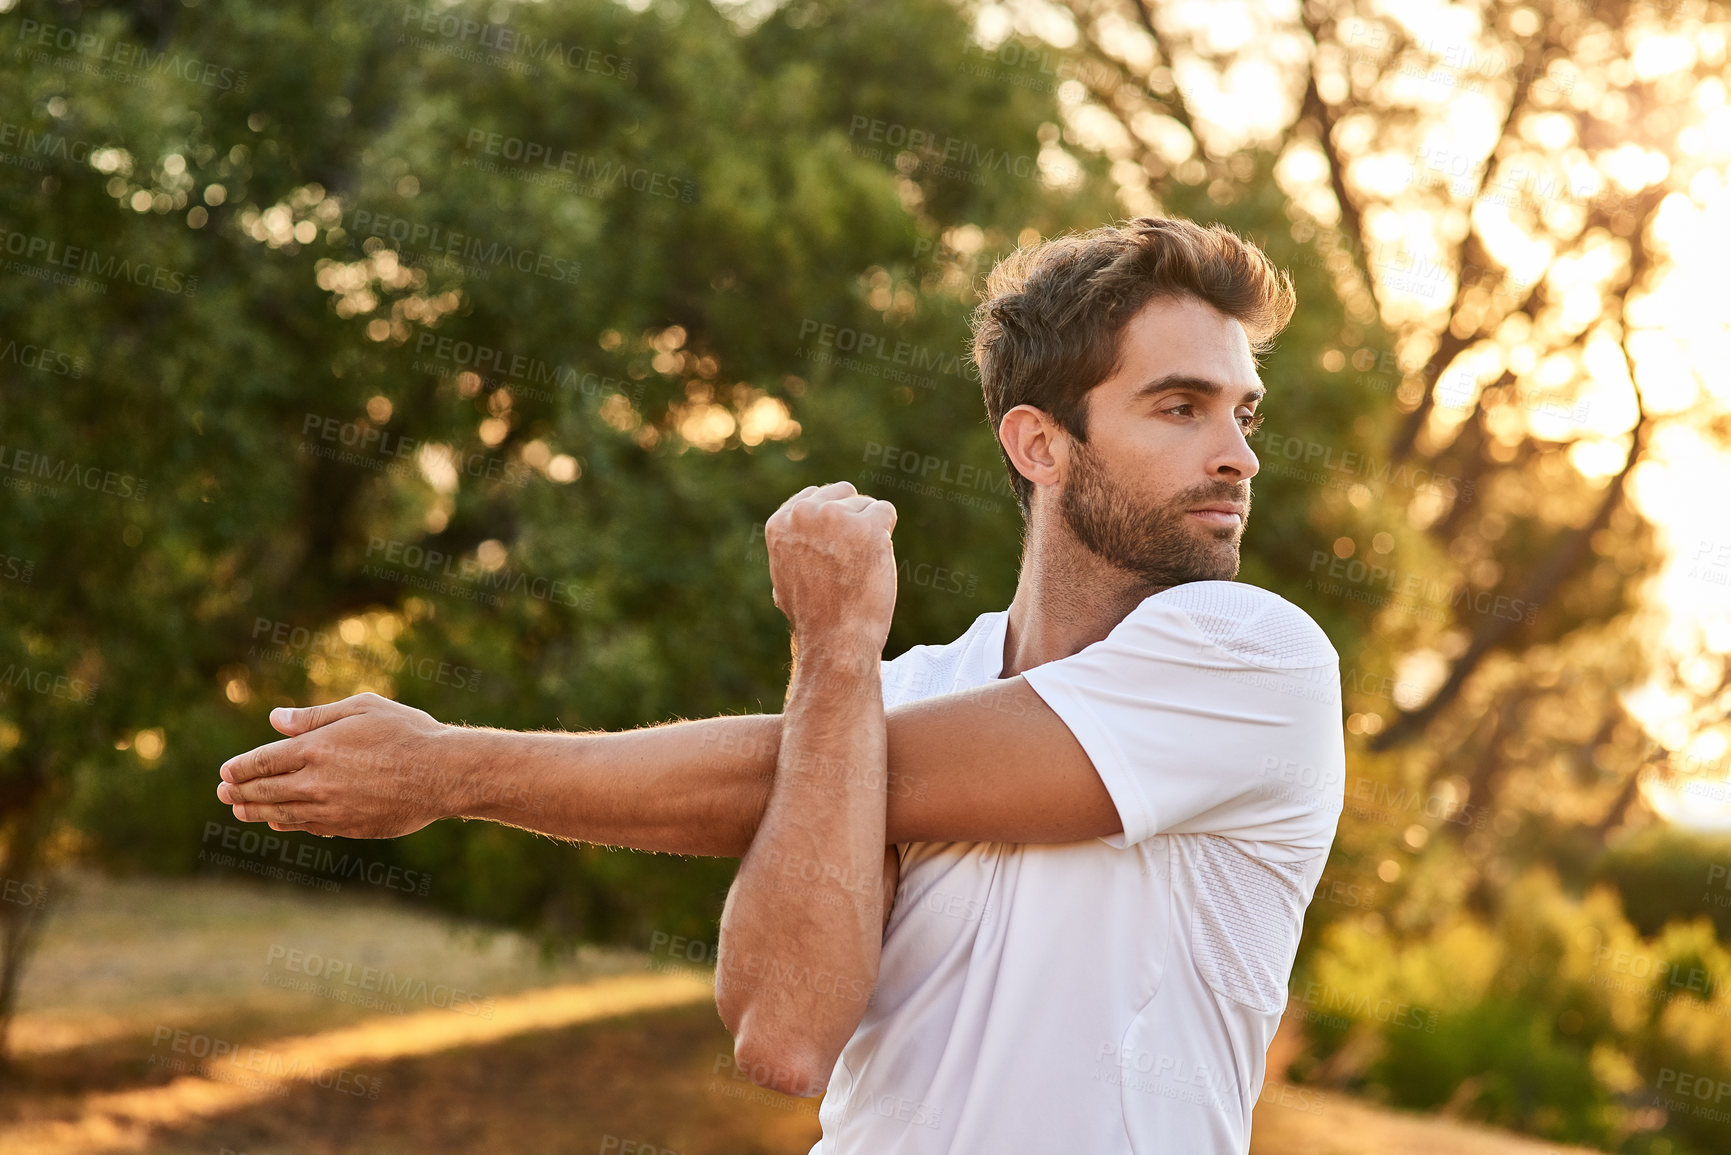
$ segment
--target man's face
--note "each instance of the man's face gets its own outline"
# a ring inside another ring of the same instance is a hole
[[[1057,508],[1079,542],[1103,559],[1159,588],[1202,580],[1231,580],[1238,571],[1240,542],[1250,506],[1250,481],[1259,466],[1246,441],[1262,392],[1248,340],[1239,323],[1192,297],[1150,302],[1121,332],[1121,362],[1116,372],[1087,395],[1087,442],[1070,439]]]

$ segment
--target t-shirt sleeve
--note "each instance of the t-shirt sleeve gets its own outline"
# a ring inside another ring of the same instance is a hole
[[[1124,829],[1104,841],[1121,848],[1164,833],[1209,833],[1312,851],[1330,845],[1342,805],[1345,777],[1338,656],[1324,633],[1301,609],[1264,589],[1232,582],[1198,582],[1177,586],[1147,598],[1103,640],[1071,656],[1029,669],[1021,675],[1068,727],[1091,760],[1117,807]]]

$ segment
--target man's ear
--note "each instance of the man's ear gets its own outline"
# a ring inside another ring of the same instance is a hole
[[[1048,413],[1026,403],[1010,408],[1003,416],[998,427],[998,437],[1006,455],[1021,475],[1038,487],[1058,484],[1068,456],[1069,436]]]

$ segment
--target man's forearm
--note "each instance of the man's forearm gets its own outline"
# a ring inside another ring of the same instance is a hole
[[[524,733],[448,726],[422,712],[369,693],[318,706],[273,713],[272,724],[289,737],[240,754],[223,764],[217,795],[243,821],[348,838],[400,838],[444,817],[485,817],[565,838],[645,850],[734,857],[743,856],[765,814],[781,739],[782,715],[727,716],[615,733]],[[1104,836],[1124,829],[1111,797],[1075,737],[1021,678],[888,709],[885,843],[977,841],[1059,843]]]
[[[734,1037],[741,1066],[779,1071],[776,1089],[801,1096],[820,1092],[839,1051],[860,1021],[876,983],[883,928],[887,742],[878,656],[867,643],[837,643],[798,657],[783,722],[773,789],[755,836],[735,878],[722,919],[716,985],[718,1010]]]
[[[727,857],[744,856],[765,813],[781,741],[782,715],[722,716],[612,733],[530,733],[454,726],[435,744],[433,774],[449,786],[451,816],[483,818],[571,839],[644,850]]]

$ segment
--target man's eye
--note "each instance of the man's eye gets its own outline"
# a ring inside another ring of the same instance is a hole
[[[1181,410],[1192,410],[1194,407],[1192,403],[1181,403],[1171,407],[1164,412],[1173,413],[1177,413]],[[1188,416],[1189,414],[1183,414]]]
[[[1244,433],[1253,432],[1259,428],[1265,419],[1265,414],[1260,413],[1240,415],[1239,419],[1243,424]]]

